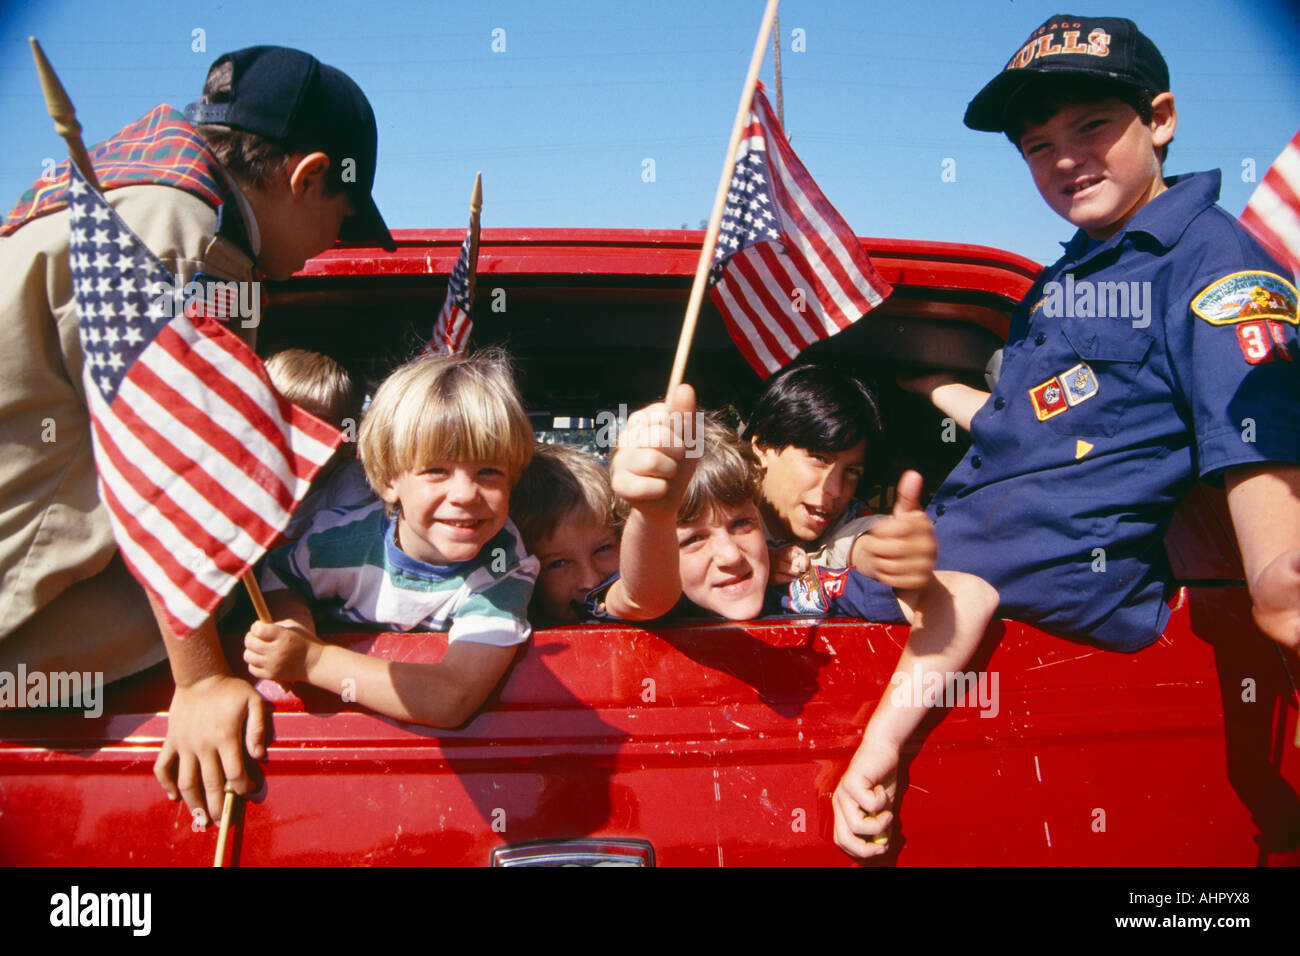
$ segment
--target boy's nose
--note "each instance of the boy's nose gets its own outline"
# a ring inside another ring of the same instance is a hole
[[[471,501],[478,495],[478,488],[473,476],[467,471],[460,469],[456,469],[448,482],[447,496],[453,501]]]
[[[824,494],[832,498],[839,498],[843,492],[844,486],[844,475],[842,470],[838,468],[832,468],[825,476],[822,483],[822,490]]]
[[[714,541],[714,559],[716,563],[724,567],[737,564],[743,560],[743,554],[737,542],[729,535],[721,535]]]

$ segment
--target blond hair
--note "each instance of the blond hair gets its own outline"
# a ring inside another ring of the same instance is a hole
[[[341,429],[350,418],[354,427],[361,414],[362,396],[348,372],[336,361],[321,353],[302,349],[292,348],[277,352],[265,360],[265,367],[273,385],[285,398]]]
[[[512,484],[517,481],[533,454],[533,433],[514,383],[509,357],[497,348],[466,355],[423,355],[398,368],[380,385],[362,422],[358,438],[358,452],[370,485],[380,495],[398,476],[436,460],[461,461],[494,461],[504,463]]]
[[[761,493],[762,471],[749,443],[742,440],[734,429],[722,421],[718,412],[703,416],[702,439],[703,452],[684,494],[677,516],[677,524],[691,523],[719,504],[735,509],[749,502],[757,502]]]
[[[606,468],[593,456],[566,445],[539,444],[535,446],[532,460],[522,474],[510,498],[510,515],[519,530],[526,548],[531,550],[537,542],[554,534],[559,524],[571,515],[607,525],[617,533],[621,528],[621,514]]]

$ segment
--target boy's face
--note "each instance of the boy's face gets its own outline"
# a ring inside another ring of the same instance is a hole
[[[355,213],[346,191],[329,196],[325,191],[325,173],[330,164],[329,158],[321,152],[291,158],[281,177],[269,189],[258,193],[259,201],[253,203],[261,239],[258,263],[270,279],[286,279],[301,268],[308,259],[333,246],[337,240],[344,220]]]
[[[854,496],[865,465],[866,439],[847,449],[837,452],[815,452],[793,446],[778,450],[753,442],[753,448],[764,470],[762,490],[764,513],[778,536],[788,535],[803,541],[814,541],[838,519]]]
[[[1172,94],[1164,93],[1153,100],[1153,122],[1144,125],[1134,108],[1116,98],[1086,104],[1066,105],[1043,124],[1030,124],[1020,139],[1020,148],[1040,193],[1053,210],[1094,239],[1103,240],[1115,234],[1134,213],[1165,189],[1157,148],[1170,142],[1176,122]]]
[[[693,522],[677,525],[680,578],[684,595],[700,607],[732,620],[747,620],[757,617],[761,611],[769,575],[769,555],[756,503],[749,502],[736,509],[719,504]]]
[[[540,568],[532,603],[542,616],[553,621],[574,621],[578,618],[570,602],[582,602],[590,591],[608,579],[619,568],[619,543],[609,524],[596,518],[584,507],[574,507],[558,522],[554,532],[531,543],[530,551],[539,558]]]
[[[475,558],[484,545],[502,529],[507,519],[509,497],[513,482],[505,464],[497,461],[434,461],[417,470],[402,472],[380,495],[387,504],[401,506],[397,522],[397,544],[402,551],[415,559],[434,565],[446,565]]]

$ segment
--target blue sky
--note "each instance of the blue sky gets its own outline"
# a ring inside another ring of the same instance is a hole
[[[51,2],[0,6],[0,191],[7,206],[41,173],[43,159],[66,155],[45,114],[26,44],[27,34],[38,35],[77,107],[89,142],[105,137],[161,101],[180,106],[196,98],[209,62],[224,51],[261,42],[297,46],[348,72],[368,93],[381,125],[375,198],[392,227],[462,226],[475,170],[484,172],[484,227],[695,227],[709,212],[736,103],[763,4],[761,0],[481,2],[188,2]],[[786,121],[796,153],[858,234],[987,244],[1050,262],[1072,229],[1042,204],[1017,153],[999,136],[968,131],[960,122],[966,103],[1044,19],[1062,11],[1056,3],[911,0],[890,3],[784,0],[780,13]],[[1300,11],[1284,0],[1141,2],[1084,8],[1086,13],[1130,16],[1156,42],[1168,60],[1181,121],[1165,171],[1224,170],[1223,206],[1239,214],[1254,186],[1242,173],[1260,176],[1300,124]],[[503,52],[491,49],[496,29],[505,30]],[[643,181],[646,159],[654,160],[654,182]],[[762,76],[772,81],[770,48]]]

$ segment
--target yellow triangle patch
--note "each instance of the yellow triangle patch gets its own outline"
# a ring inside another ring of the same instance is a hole
[[[1076,445],[1076,460],[1082,459],[1084,457],[1094,448],[1094,444],[1081,440],[1077,440]]]

